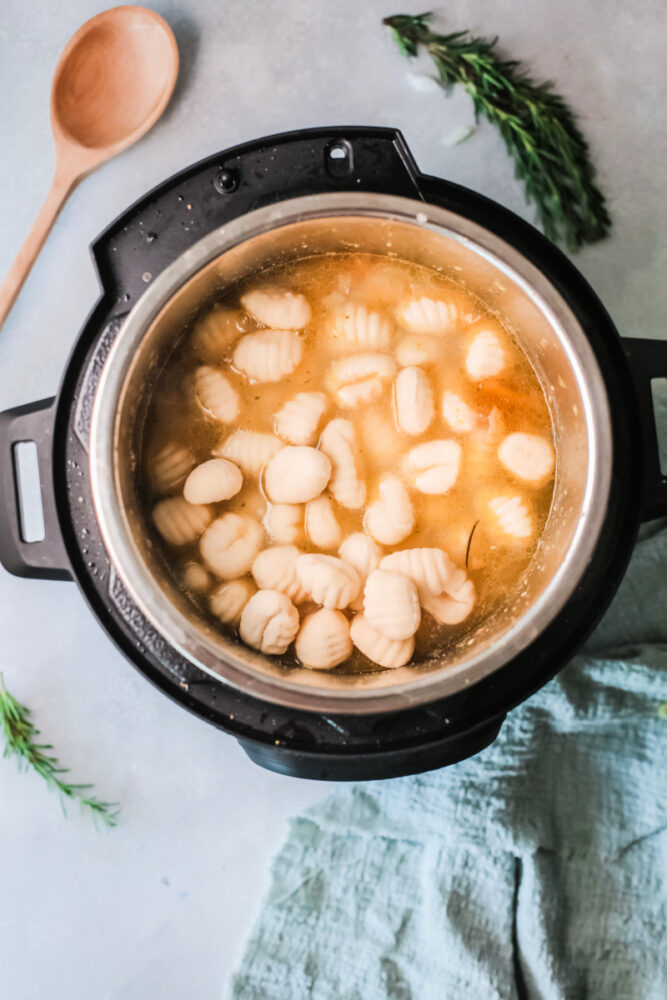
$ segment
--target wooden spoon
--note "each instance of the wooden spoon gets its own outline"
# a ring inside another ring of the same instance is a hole
[[[178,73],[178,48],[171,29],[160,16],[143,7],[120,6],[98,14],[84,24],[67,43],[56,68],[51,93],[51,121],[56,157],[55,176],[44,205],[0,288],[0,327],[6,318],[67,197],[79,182],[108,159],[130,146],[146,133],[162,114],[172,93]]]

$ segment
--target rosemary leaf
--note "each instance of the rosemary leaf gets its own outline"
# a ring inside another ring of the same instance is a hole
[[[20,769],[32,768],[59,794],[64,813],[68,800],[78,802],[82,808],[90,813],[95,821],[110,827],[115,826],[119,815],[116,803],[107,803],[88,793],[92,786],[88,784],[78,784],[70,783],[62,777],[69,770],[61,766],[56,758],[46,752],[54,749],[51,745],[38,743],[39,732],[30,719],[30,711],[16,700],[5,687],[4,678],[0,673],[0,725],[5,741],[3,757],[15,757]]]
[[[611,224],[604,196],[595,184],[595,171],[590,159],[588,146],[569,107],[549,82],[535,82],[518,61],[503,59],[496,52],[497,39],[475,37],[464,31],[440,35],[429,28],[430,12],[418,15],[396,15],[385,19],[402,54],[414,57],[423,44],[435,63],[440,84],[447,92],[460,83],[472,99],[477,121],[483,116],[497,128],[515,165],[515,174],[524,184],[527,201],[535,203],[538,220],[546,236],[555,241],[563,241],[571,251],[608,236]]]

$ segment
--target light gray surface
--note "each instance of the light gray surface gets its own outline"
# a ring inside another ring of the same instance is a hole
[[[15,1000],[175,1000],[220,997],[266,882],[268,859],[284,833],[285,817],[325,794],[326,787],[270,775],[249,764],[234,742],[190,716],[153,689],[114,651],[71,584],[17,580],[0,569],[1,668],[11,689],[34,709],[35,720],[80,780],[95,780],[100,794],[122,802],[122,819],[117,831],[99,834],[75,810],[66,822],[38,779],[17,774],[12,764],[0,760],[0,963],[3,993]],[[502,146],[492,130],[482,126],[467,143],[452,149],[441,141],[471,119],[467,97],[418,93],[406,79],[407,67],[378,23],[383,14],[422,9],[423,3],[282,1],[155,3],[177,31],[183,66],[176,96],[162,121],[140,144],[85,181],[71,198],[0,336],[0,408],[53,394],[77,331],[95,300],[97,285],[86,246],[106,224],[143,192],[186,164],[227,145],[284,129],[338,123],[396,125],[402,129],[421,168],[475,188],[531,218]],[[610,200],[615,226],[613,238],[578,255],[577,261],[623,332],[641,336],[667,335],[667,200],[665,196],[667,145],[663,103],[667,30],[659,0],[629,6],[612,0],[602,8],[592,0],[537,0],[529,4],[464,0],[446,22],[448,29],[468,27],[501,36],[505,49],[554,79],[579,112]],[[48,188],[53,165],[47,106],[51,74],[61,48],[79,24],[105,6],[90,0],[3,0],[0,33],[0,186],[3,206],[0,271],[4,275]]]

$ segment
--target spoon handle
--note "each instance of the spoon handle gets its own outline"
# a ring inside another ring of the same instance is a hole
[[[65,201],[77,183],[78,177],[64,172],[56,171],[49,193],[33,225],[0,287],[0,328],[1,328],[15,301]]]

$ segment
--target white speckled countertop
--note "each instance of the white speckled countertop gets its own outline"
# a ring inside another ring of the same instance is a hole
[[[122,821],[115,831],[100,834],[74,810],[66,821],[38,778],[17,774],[13,764],[0,760],[0,964],[3,994],[15,1000],[173,1000],[220,998],[266,884],[270,856],[282,838],[287,816],[326,794],[327,786],[279,777],[252,766],[234,741],[189,715],[149,685],[112,647],[72,584],[19,580],[0,569],[0,666],[11,689],[34,709],[35,720],[79,780],[95,780],[99,794],[122,802]],[[188,163],[235,143],[287,129],[330,124],[394,125],[402,129],[420,168],[472,187],[531,218],[498,137],[484,125],[464,144],[451,149],[442,140],[472,120],[468,100],[462,93],[447,101],[438,93],[419,93],[406,81],[407,66],[378,22],[386,14],[423,9],[422,1],[339,0],[334,4],[304,0],[193,0],[153,5],[172,24],[179,42],[183,64],[176,95],[162,121],[141,143],[88,179],[73,193],[0,336],[0,409],[54,394],[70,347],[98,292],[87,247],[101,229],[142,193]],[[464,1],[443,7],[449,30],[467,27],[501,37],[506,50],[555,80],[581,116],[616,222],[611,240],[578,254],[577,264],[598,291],[622,333],[667,337],[667,130],[664,126],[667,26],[660,0],[599,5],[595,0]],[[4,0],[0,34],[0,184],[3,222],[0,237],[0,276],[5,273],[48,189],[53,161],[48,121],[49,81],[61,48],[82,22],[105,7],[95,0]]]

